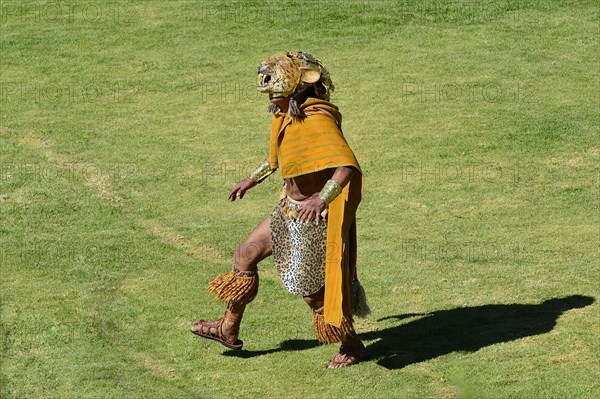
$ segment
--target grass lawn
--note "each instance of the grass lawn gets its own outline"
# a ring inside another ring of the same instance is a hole
[[[600,276],[599,7],[595,1],[264,1],[13,1],[0,1],[0,236],[2,345],[1,398],[416,398],[595,398],[600,396]],[[358,213],[359,273],[374,313],[356,325],[374,360],[343,370],[324,369],[338,347],[316,344],[308,306],[284,289],[270,259],[261,264],[261,292],[247,310],[241,332],[245,350],[237,353],[188,333],[194,318],[219,318],[224,308],[205,291],[209,278],[230,268],[234,248],[275,206],[282,179],[275,175],[233,204],[226,201],[228,190],[266,156],[270,122],[265,99],[254,91],[256,67],[267,55],[288,50],[307,50],[323,60],[338,88],[331,99],[344,113],[344,131],[363,168],[366,180],[364,198]]]

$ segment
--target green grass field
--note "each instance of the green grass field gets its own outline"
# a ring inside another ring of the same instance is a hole
[[[600,279],[599,7],[595,1],[295,1],[291,2],[191,1],[14,1],[0,1],[0,231],[2,351],[1,398],[464,398],[595,398],[600,396]],[[267,100],[254,91],[256,67],[267,55],[288,50],[305,50],[324,60],[338,89],[332,98],[344,115],[344,131],[363,168],[367,182],[358,215],[359,273],[374,313],[356,325],[374,360],[341,371],[324,368],[338,347],[318,345],[313,334],[309,307],[284,289],[270,259],[261,264],[261,291],[246,313],[241,332],[246,347],[238,354],[188,333],[194,318],[219,318],[224,308],[205,291],[209,278],[230,268],[234,248],[275,205],[281,182],[279,174],[249,192],[241,202],[227,203],[227,191],[267,155],[270,116],[266,112]]]

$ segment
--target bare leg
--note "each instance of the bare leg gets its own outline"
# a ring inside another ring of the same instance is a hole
[[[269,226],[270,217],[266,217],[259,225],[257,225],[244,241],[237,247],[234,256],[234,264],[236,269],[243,271],[256,270],[259,262],[272,254],[272,247],[270,225]]]
[[[324,288],[323,286],[320,290],[313,294],[308,296],[303,297],[306,303],[314,310],[320,309],[324,304]]]
[[[236,249],[234,256],[234,268],[240,271],[255,271],[259,262],[271,255],[272,251],[271,234],[269,222],[271,218],[267,217],[258,225],[253,230],[248,236]],[[246,305],[246,303],[230,302],[227,307],[224,318],[220,321],[212,322],[206,322],[196,321],[192,327],[192,332],[198,333],[198,332],[210,330],[214,332],[218,329],[223,336],[237,338],[241,321]]]
[[[341,346],[339,352],[329,363],[328,368],[340,368],[353,365],[369,357],[369,354],[364,345],[354,330],[353,330],[342,338]],[[324,287],[317,292],[309,296],[304,297],[305,302],[314,310],[320,309],[324,304]]]
[[[234,266],[237,270],[244,271],[250,271],[257,270],[258,263],[272,254],[272,249],[270,223],[270,217],[268,217],[258,224],[248,236],[236,249],[234,256]],[[224,320],[223,327],[223,331],[225,334],[233,332],[237,335],[242,316],[247,304],[237,303],[230,303],[227,308],[227,312],[232,314],[233,317],[229,317]]]

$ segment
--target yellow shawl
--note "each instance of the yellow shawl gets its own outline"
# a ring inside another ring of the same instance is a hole
[[[360,171],[360,167],[341,130],[341,115],[336,106],[326,101],[310,97],[300,108],[308,115],[303,121],[295,121],[283,113],[275,115],[272,123],[270,139],[269,163],[272,169],[279,168],[284,179],[340,166],[352,166]],[[339,196],[329,204],[328,211],[324,316],[326,322],[339,327],[344,313],[349,314],[350,308],[350,285],[355,276],[356,256],[356,242],[355,213],[361,198],[363,182],[362,172],[355,174]]]

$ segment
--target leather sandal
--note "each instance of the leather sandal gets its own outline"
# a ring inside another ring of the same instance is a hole
[[[362,343],[356,335],[345,344],[341,345],[339,352],[332,358],[327,367],[331,369],[336,368],[343,368],[357,364],[362,361],[370,360],[371,356]]]
[[[215,321],[196,320],[191,328],[192,333],[201,337],[217,341],[228,348],[234,350],[240,350],[243,346],[243,341],[237,339],[237,334],[233,332],[227,335],[223,334],[222,326],[224,319],[220,319]]]

